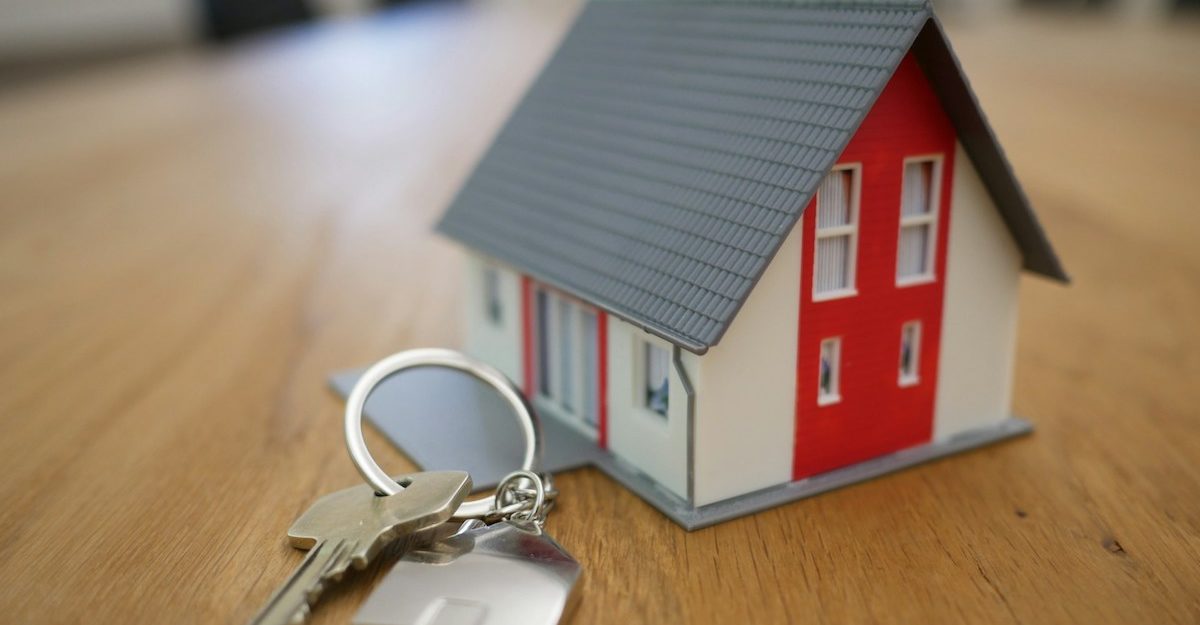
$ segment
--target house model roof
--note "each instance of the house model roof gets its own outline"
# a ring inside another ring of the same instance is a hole
[[[589,3],[439,223],[440,232],[699,354],[716,344],[906,53],[912,50],[942,102],[966,150],[1022,252],[1025,269],[1060,281],[1067,278],[966,82],[938,22],[926,1],[716,0],[594,0]]]

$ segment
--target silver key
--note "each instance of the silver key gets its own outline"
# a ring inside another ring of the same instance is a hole
[[[303,562],[252,621],[252,625],[276,625],[302,623],[311,612],[311,607],[329,581],[340,579],[350,566],[361,569],[385,546],[411,533],[438,526],[448,520],[471,490],[471,479],[465,471],[440,471],[410,474],[396,479],[407,488],[393,496],[378,496],[368,484],[335,492],[319,499],[293,524],[288,533],[292,546],[309,551]]]

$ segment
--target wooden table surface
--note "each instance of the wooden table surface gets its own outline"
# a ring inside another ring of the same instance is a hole
[[[343,22],[216,52],[170,55],[0,93],[0,623],[242,623],[303,556],[284,541],[285,527],[317,495],[360,482],[341,445],[341,405],[323,386],[326,373],[416,345],[456,345],[460,251],[431,234],[430,226],[561,35],[575,8],[560,4],[509,3],[410,8],[376,22]],[[1200,54],[1198,27],[1124,28],[1104,22],[1023,19],[949,25],[965,66],[1075,282],[1068,289],[1033,278],[1023,282],[1015,407],[1038,426],[1034,435],[688,534],[612,481],[590,468],[560,476],[563,499],[548,528],[587,567],[575,622],[1200,623]],[[346,623],[384,569],[376,565],[331,592],[317,609],[314,623]],[[389,468],[409,466],[390,453]]]

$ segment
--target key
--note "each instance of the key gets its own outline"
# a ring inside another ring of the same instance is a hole
[[[387,545],[409,534],[437,526],[448,520],[471,489],[471,479],[465,471],[436,471],[410,474],[396,479],[407,488],[394,496],[377,496],[368,484],[335,492],[318,499],[288,530],[291,546],[309,551],[297,569],[277,591],[250,624],[255,625],[277,625],[302,623],[310,615],[311,607],[328,583],[340,579],[351,565],[360,570]]]
[[[467,521],[457,534],[405,554],[379,584],[354,618],[355,625],[553,625],[569,615],[577,600],[575,589],[582,570],[578,562],[534,522],[511,519],[487,527],[478,521]]]

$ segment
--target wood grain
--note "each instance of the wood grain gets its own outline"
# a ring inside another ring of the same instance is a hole
[[[476,3],[406,9],[379,23],[343,22],[217,52],[157,58],[0,94],[0,623],[239,623],[249,618],[302,555],[287,546],[282,531],[314,497],[358,480],[341,446],[339,402],[323,387],[327,372],[417,345],[456,345],[460,254],[429,227],[558,40],[575,9],[572,5]],[[1195,623],[1200,621],[1200,216],[1200,77],[1195,26],[1125,30],[1099,21],[1022,20],[949,26],[966,67],[1075,282],[1066,289],[1032,278],[1023,283],[1015,407],[1039,427],[1032,436],[688,534],[592,469],[561,475],[562,502],[549,529],[587,568],[575,623],[754,622]],[[315,623],[346,623],[381,572],[376,566],[337,588],[317,610]]]

